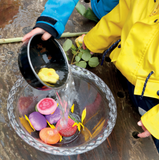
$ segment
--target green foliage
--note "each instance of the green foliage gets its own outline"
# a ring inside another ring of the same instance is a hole
[[[93,57],[91,58],[90,58],[88,63],[90,67],[94,67],[98,66],[99,62],[99,59],[97,57]]]
[[[75,64],[78,66],[84,68],[86,68],[87,64],[85,61],[81,61]]]
[[[79,62],[81,58],[77,55],[75,58],[75,61],[78,62]]]
[[[93,21],[98,22],[99,20],[96,16],[92,10],[93,9],[88,8],[84,14],[84,17],[88,19]]]
[[[64,42],[63,47],[64,51],[67,52],[72,46],[72,41],[69,39],[68,39]],[[74,47],[75,47],[75,46],[74,45]]]
[[[87,49],[84,50],[82,47],[82,43],[77,49],[77,47],[73,45],[71,40],[68,39],[64,42],[63,47],[64,51],[67,52],[70,48],[73,55],[73,57],[71,61],[71,64],[74,64],[80,67],[85,68],[86,68],[88,64],[90,67],[94,67],[98,66],[99,62],[99,61],[98,57],[94,57],[91,53],[90,55],[90,51]]]
[[[63,47],[63,49],[65,52],[68,60],[70,60],[67,54],[67,51],[73,46],[76,48],[72,43],[73,42],[69,39],[68,39],[64,42]]]
[[[84,61],[88,61],[91,57],[90,51],[87,49],[85,50],[81,49],[81,50],[83,54],[82,53],[82,58]]]
[[[77,11],[83,16],[88,19],[93,21],[98,22],[99,20],[94,13],[91,8],[86,9],[84,5],[83,5],[79,2],[78,2],[75,8],[76,8]]]
[[[82,58],[82,54],[84,53],[80,52],[79,51],[78,55],[81,59]]]
[[[83,17],[86,11],[86,9],[84,5],[82,5],[79,1],[75,7],[78,12],[79,12]]]

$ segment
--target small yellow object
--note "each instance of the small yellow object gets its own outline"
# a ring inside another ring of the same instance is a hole
[[[77,126],[77,127],[80,132],[82,126],[84,130],[84,127],[83,122],[86,116],[86,107],[82,112],[81,118],[81,122],[75,122],[72,127]],[[71,108],[71,109],[72,114],[74,111],[74,103]],[[70,118],[70,117],[69,116],[69,118]],[[72,112],[72,111],[73,111],[73,112]]]
[[[33,130],[35,131],[35,130],[31,123],[29,119],[26,115],[24,115],[26,120],[27,120]]]
[[[80,132],[81,129],[81,125],[84,129],[84,126],[81,122],[77,123],[75,122],[72,127],[77,126],[77,127]]]
[[[71,108],[71,111],[73,114],[74,110],[74,103]]]
[[[54,69],[50,68],[44,68],[40,69],[40,70],[38,74],[39,78],[44,82],[53,83],[55,84],[59,79],[59,76]]]
[[[83,43],[85,34],[82,35],[75,39],[75,42],[78,48],[79,47],[83,44],[81,43]]]
[[[81,119],[82,124],[86,116],[86,108],[85,108],[82,113],[81,118]]]
[[[19,119],[23,127],[31,134],[31,132],[34,132],[35,130],[34,131],[30,125],[29,123],[28,125],[28,121],[22,116],[23,117],[19,117]]]
[[[55,129],[55,127],[52,123],[52,126],[47,120],[47,122],[50,127],[50,128]]]

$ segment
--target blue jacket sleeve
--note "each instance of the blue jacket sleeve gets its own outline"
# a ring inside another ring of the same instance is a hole
[[[34,28],[39,27],[50,33],[54,38],[60,38],[60,37],[64,31],[65,30],[65,26],[76,5],[79,0],[48,0],[46,4],[45,3],[45,8],[41,15],[37,20],[36,24]]]
[[[100,19],[111,11],[119,2],[119,0],[91,0],[91,5],[92,9],[96,16]]]

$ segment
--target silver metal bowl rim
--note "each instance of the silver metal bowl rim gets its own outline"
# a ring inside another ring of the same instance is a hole
[[[41,83],[49,89],[54,89],[58,88],[58,89],[63,87],[65,84],[65,82],[62,86],[58,87],[52,87],[44,83],[39,77],[35,71],[31,61],[30,54],[30,46],[33,38],[38,35],[43,35],[40,33],[36,33],[38,34],[33,35],[30,39],[27,45],[27,53],[28,61],[33,73],[34,73],[35,76],[40,82]],[[70,72],[69,68],[69,64],[65,53],[59,42],[55,39],[54,40],[59,47],[59,48],[61,51],[61,52],[63,55],[68,67],[68,74],[66,82],[68,81]]]

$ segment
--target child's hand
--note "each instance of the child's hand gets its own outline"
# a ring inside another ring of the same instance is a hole
[[[78,48],[80,45],[81,43],[82,45],[82,47],[84,50],[87,49],[87,48],[84,42],[84,38],[85,34],[82,35],[75,39],[75,42]],[[94,53],[90,51],[90,54],[94,54]]]
[[[34,29],[23,37],[22,40],[24,42],[30,41],[28,40],[34,35],[38,33],[42,33],[43,35],[42,36],[42,40],[48,40],[51,36],[51,34],[50,34],[44,30],[40,28],[38,28],[38,27]]]
[[[84,40],[82,43],[82,47],[84,50],[88,48],[85,46]]]
[[[149,131],[145,128],[141,120],[137,123],[139,127],[140,125],[144,131],[144,132],[138,134],[137,136],[141,138],[145,138],[150,136],[151,135]]]
[[[83,40],[82,47],[84,50],[88,48],[86,47],[85,44]],[[90,51],[90,55],[91,53],[93,56],[94,53]]]

